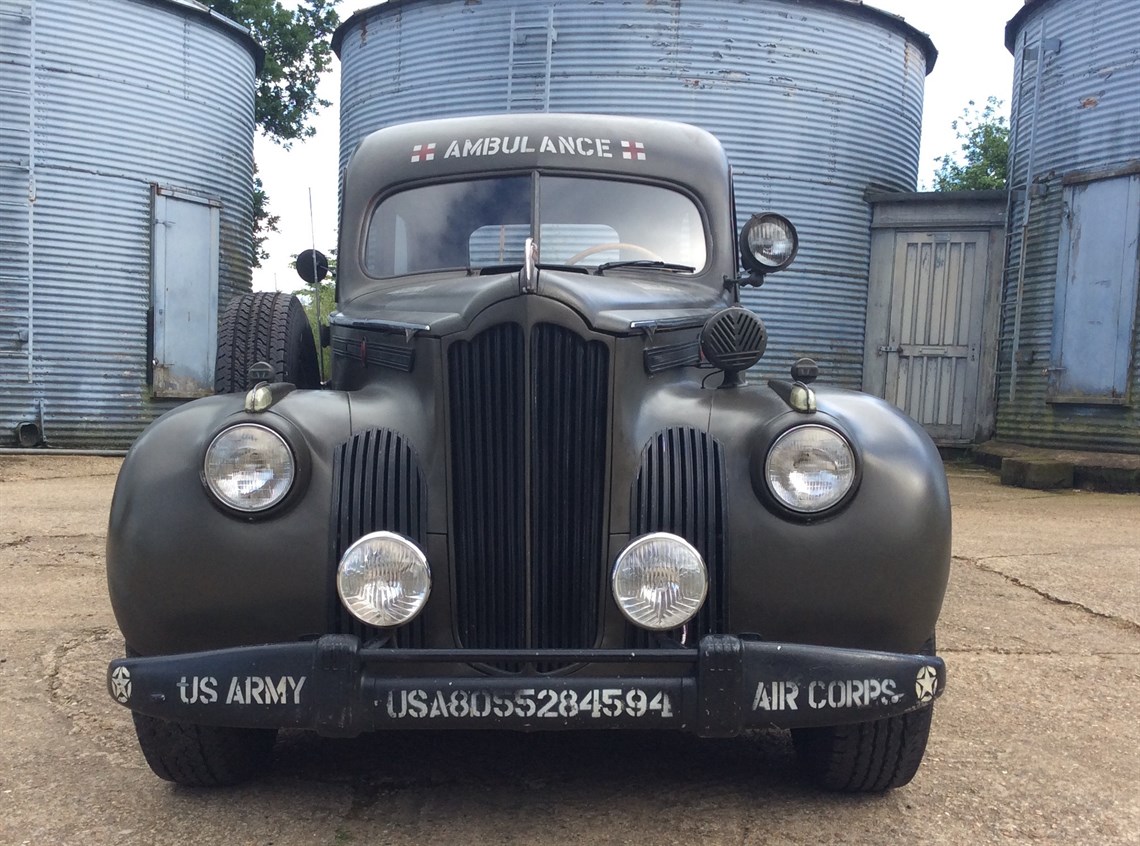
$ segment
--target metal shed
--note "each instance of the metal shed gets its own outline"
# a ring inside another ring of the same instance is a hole
[[[1047,447],[1140,452],[1140,341],[1137,296],[1140,274],[1140,28],[1136,24],[1140,2],[1128,0],[1030,0],[1006,26],[1006,45],[1015,57],[1011,135],[1011,197],[1008,259],[1003,284],[1002,336],[999,357],[997,434],[1000,439]]]
[[[998,302],[1003,267],[1007,191],[995,190],[878,194],[867,196],[874,209],[863,389],[898,406],[924,427],[939,446],[962,447],[992,438],[995,412],[994,392]]]
[[[666,118],[697,124],[722,140],[735,170],[740,224],[754,211],[771,210],[789,215],[801,230],[801,249],[794,267],[759,291],[749,290],[744,298],[768,323],[772,339],[759,371],[783,375],[796,356],[815,356],[828,383],[858,388],[862,380],[871,215],[866,190],[911,191],[916,184],[924,81],[937,56],[930,39],[893,15],[847,0],[697,0],[629,3],[618,0],[502,0],[488,4],[462,0],[392,0],[353,15],[337,30],[332,43],[342,62],[341,164],[368,132],[405,120],[514,111],[564,111]]]
[[[108,448],[128,446],[145,424],[179,400],[211,392],[218,303],[251,286],[254,82],[263,53],[247,31],[192,0],[116,0],[94,4],[81,0],[0,0],[0,341],[0,446]]]

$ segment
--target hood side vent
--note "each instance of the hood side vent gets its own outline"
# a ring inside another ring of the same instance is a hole
[[[332,545],[329,589],[331,632],[356,635],[364,643],[384,638],[389,632],[360,622],[347,611],[339,600],[336,587],[336,568],[345,550],[364,534],[384,530],[397,532],[425,549],[427,520],[427,487],[418,459],[408,443],[400,434],[384,429],[374,429],[358,433],[334,450],[330,538]],[[421,647],[425,645],[423,613],[409,623],[392,631],[391,645],[402,647]]]
[[[675,427],[658,432],[645,446],[631,494],[631,539],[653,532],[663,531],[675,534],[690,542],[703,555],[709,574],[709,591],[704,605],[689,627],[693,642],[705,634],[724,632],[724,574],[727,485],[723,445],[707,433],[690,427]],[[648,648],[658,642],[654,634],[629,624],[626,644],[630,647]],[[680,640],[681,629],[667,634]]]

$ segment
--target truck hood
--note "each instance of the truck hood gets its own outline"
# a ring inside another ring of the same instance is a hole
[[[430,336],[442,336],[464,331],[481,312],[493,304],[516,297],[532,296],[549,298],[568,306],[580,314],[592,330],[617,336],[635,334],[656,329],[701,325],[710,314],[728,305],[727,293],[701,281],[666,272],[642,270],[591,275],[551,269],[538,270],[536,292],[523,293],[517,271],[481,276],[432,273],[410,278],[400,283],[369,291],[343,304],[330,319],[334,325],[365,329],[414,330]]]

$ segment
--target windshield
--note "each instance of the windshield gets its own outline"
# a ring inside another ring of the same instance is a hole
[[[380,277],[456,268],[479,268],[522,264],[525,239],[534,236],[539,246],[539,264],[577,266],[589,269],[616,262],[662,263],[692,270],[704,268],[707,253],[704,229],[697,205],[684,194],[660,186],[600,179],[527,175],[470,180],[411,188],[388,197],[373,212],[365,242],[364,266],[369,275]]]

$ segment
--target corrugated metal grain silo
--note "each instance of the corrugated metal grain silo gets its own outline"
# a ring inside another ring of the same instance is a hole
[[[147,422],[177,401],[211,391],[218,303],[251,285],[254,80],[263,53],[247,31],[191,0],[0,0],[0,447],[45,443],[51,447],[112,448],[127,446]]]
[[[406,120],[515,111],[587,112],[673,119],[698,125],[720,138],[735,169],[739,222],[755,211],[773,210],[788,215],[800,229],[801,249],[795,265],[759,291],[747,290],[744,298],[767,322],[773,338],[759,371],[783,375],[798,355],[816,356],[827,383],[858,387],[861,381],[870,239],[867,189],[913,190],[916,185],[924,80],[937,55],[930,40],[895,16],[846,0],[688,0],[673,2],[609,0],[495,0],[392,0],[349,17],[332,40],[342,62],[341,165],[369,131]]]
[[[1011,131],[1011,208],[1000,356],[997,437],[1041,446],[1140,452],[1140,340],[1137,295],[1140,273],[1140,5],[1139,0],[1030,0],[1006,26],[1006,43],[1015,60]]]

